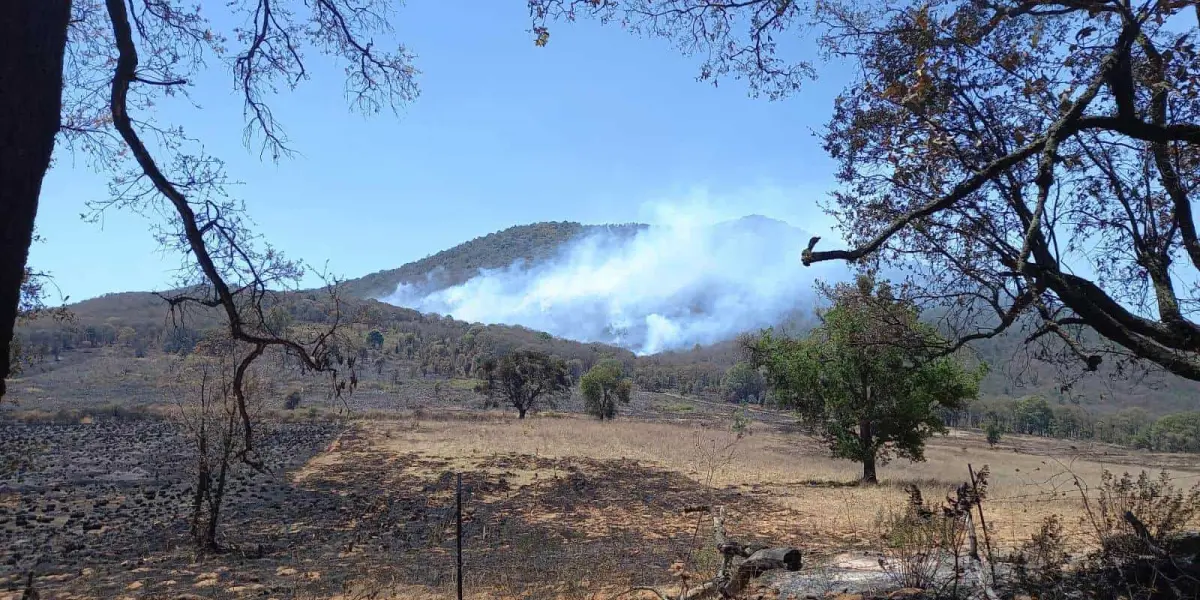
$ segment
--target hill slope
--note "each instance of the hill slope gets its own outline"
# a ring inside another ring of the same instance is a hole
[[[597,236],[617,243],[605,251],[617,249],[649,230],[645,225],[592,226],[566,222],[524,225],[483,236],[406,265],[344,282],[344,292],[379,315],[377,326],[388,333],[388,339],[404,339],[403,357],[432,374],[468,377],[482,357],[507,348],[535,345],[559,355],[589,362],[602,355],[620,355],[637,367],[643,387],[694,392],[716,390],[725,369],[737,360],[736,346],[729,340],[738,332],[755,330],[769,321],[737,320],[738,306],[761,302],[762,296],[744,295],[745,287],[773,282],[787,273],[805,273],[794,264],[756,265],[749,261],[760,251],[787,254],[790,245],[807,239],[803,232],[780,221],[754,216],[711,226],[713,237],[736,240],[732,244],[712,247],[722,253],[741,253],[742,265],[720,264],[705,277],[686,281],[689,285],[670,290],[671,278],[690,264],[716,259],[688,254],[691,235],[670,238],[646,251],[683,247],[678,261],[642,280],[636,280],[637,253],[624,252],[622,261],[585,263],[584,277],[560,280],[564,289],[587,287],[590,276],[618,266],[619,278],[633,279],[633,284],[616,290],[623,309],[632,306],[678,323],[691,316],[701,326],[722,325],[696,350],[692,344],[676,344],[673,351],[637,358],[612,344],[628,347],[648,331],[636,323],[592,332],[553,327],[556,322],[514,319],[482,327],[471,325],[479,320],[462,304],[440,311],[433,305],[404,308],[366,299],[392,294],[401,283],[431,293],[457,289],[466,298],[483,298],[484,307],[502,300],[537,298],[528,282],[563,272],[556,266],[575,243]],[[972,345],[993,368],[982,386],[985,397],[1018,397],[1037,393],[1059,402],[1075,402],[1101,411],[1136,406],[1157,414],[1200,407],[1200,384],[1167,375],[1140,381],[1112,380],[1104,372],[1087,376],[1068,392],[1061,392],[1059,375],[1049,366],[1023,359],[1021,332]],[[113,343],[151,352],[187,345],[188,336],[178,337],[162,300],[149,292],[125,292],[90,299],[70,306],[79,323],[64,329],[44,321],[25,328],[22,334],[46,356]],[[465,283],[479,280],[480,269],[516,274],[504,283],[517,284],[515,293],[485,298]],[[318,322],[325,317],[314,294],[285,294],[282,299],[297,323]],[[784,295],[791,303],[775,322],[791,322],[795,334],[812,325],[811,306]],[[217,325],[216,315],[191,312],[183,325],[194,331]],[[631,295],[641,288],[656,290],[658,306],[637,305]],[[577,324],[586,314],[577,303],[562,315],[567,325]],[[595,314],[603,326],[612,325],[612,307],[601,304]],[[738,292],[727,296],[711,292],[723,286]],[[422,313],[455,314],[456,320]],[[482,333],[487,343],[477,343]]]
[[[544,244],[516,253],[510,230],[450,250],[446,256],[474,256],[490,245],[491,264],[504,263],[498,256],[518,254],[523,257],[503,267],[464,273],[456,262],[448,270],[440,264],[418,266],[429,274],[419,283],[404,282],[384,301],[426,312],[453,315],[466,321],[499,324],[519,324],[569,339],[618,345],[645,354],[718,342],[777,322],[796,309],[811,311],[815,278],[844,278],[849,270],[842,264],[826,264],[805,270],[799,267],[798,257],[810,235],[784,222],[757,215],[713,224],[682,223],[630,229],[584,229],[572,237],[564,236],[557,250]],[[525,260],[523,256],[540,255],[540,260]]]
[[[474,239],[397,268],[373,273],[343,282],[343,289],[350,296],[361,298],[378,298],[394,293],[399,284],[421,285],[433,290],[462,284],[483,270],[505,268],[519,261],[529,264],[536,264],[553,257],[568,243],[593,233],[606,232],[624,236],[633,234],[648,227],[641,224],[611,225],[585,225],[574,222],[542,222],[512,227]]]

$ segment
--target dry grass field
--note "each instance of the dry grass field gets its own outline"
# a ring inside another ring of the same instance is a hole
[[[854,485],[862,469],[857,463],[829,458],[819,440],[760,423],[752,424],[750,433],[738,442],[722,421],[676,423],[657,421],[627,421],[604,423],[575,415],[533,418],[523,422],[507,416],[482,419],[365,423],[363,431],[372,447],[384,453],[413,453],[445,462],[451,469],[505,475],[512,484],[527,485],[539,478],[564,476],[563,469],[578,468],[587,474],[589,464],[633,464],[684,477],[715,497],[741,497],[759,499],[772,521],[755,525],[761,531],[803,540],[806,547],[839,549],[873,542],[875,521],[882,513],[904,507],[907,484],[918,484],[927,500],[937,502],[968,478],[968,464],[990,470],[990,487],[985,507],[995,541],[1009,546],[1027,539],[1049,514],[1059,514],[1069,526],[1084,517],[1082,496],[1075,477],[1087,488],[1097,486],[1104,469],[1115,473],[1168,470],[1179,486],[1187,489],[1200,482],[1200,463],[1195,456],[1145,453],[1101,444],[1079,445],[1041,438],[1010,437],[991,449],[979,433],[959,431],[930,440],[925,462],[893,461],[881,469],[881,485],[866,487]],[[524,457],[524,468],[494,466],[499,457]]]
[[[236,552],[198,558],[168,532],[143,538],[137,550],[97,565],[40,563],[39,580],[49,598],[452,598],[454,579],[454,494],[456,473],[463,477],[465,580],[469,598],[609,598],[632,585],[667,585],[671,563],[685,560],[699,576],[717,566],[706,518],[682,510],[699,504],[727,507],[729,533],[741,541],[800,546],[808,569],[837,554],[880,548],[878,517],[904,507],[906,484],[917,484],[933,503],[967,479],[967,464],[991,470],[991,485],[984,505],[993,544],[1002,550],[1029,538],[1048,514],[1062,515],[1072,544],[1082,547],[1090,543],[1075,477],[1093,487],[1105,468],[1117,472],[1168,469],[1182,488],[1200,482],[1200,468],[1194,456],[1149,454],[1112,447],[1009,436],[994,450],[977,433],[957,432],[930,440],[926,463],[893,462],[881,468],[880,486],[856,487],[859,465],[830,459],[817,440],[789,430],[785,422],[760,414],[740,441],[730,430],[728,408],[711,406],[684,417],[670,413],[601,423],[575,414],[544,413],[522,421],[504,412],[460,409],[358,413],[334,440],[259,494],[268,499],[234,511],[225,526],[225,540]],[[20,573],[12,572],[4,584],[19,598]],[[13,506],[26,500],[10,494],[6,501]]]

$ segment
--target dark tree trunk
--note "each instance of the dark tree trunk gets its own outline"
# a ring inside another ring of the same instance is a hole
[[[861,482],[865,484],[877,484],[878,482],[876,468],[876,459],[873,453],[865,456],[863,463],[864,468],[863,475]]]
[[[525,419],[526,417],[527,408],[523,406],[519,406],[517,407],[518,409],[519,419]]]
[[[5,392],[5,380],[9,375],[11,343],[34,225],[42,181],[49,167],[55,138],[60,126],[63,79],[63,64],[68,24],[71,12],[69,0],[2,0],[0,4],[0,126],[0,398]]]
[[[204,508],[208,495],[210,478],[207,460],[205,460],[207,449],[202,440],[199,445],[198,473],[195,492],[193,499],[193,508],[191,528],[191,533],[197,545],[202,545],[203,539],[202,532],[203,528],[202,519]]]
[[[860,444],[862,451],[863,473],[861,482],[865,484],[875,484],[878,482],[876,469],[876,454],[874,446],[872,423],[868,420],[862,420],[859,425]]]
[[[221,505],[223,498],[230,458],[228,452],[222,459],[222,463],[219,472],[216,489],[211,497],[209,517],[203,540],[202,549],[208,552],[219,552],[220,548],[217,542],[217,531],[219,523]]]
[[[234,448],[234,437],[237,431],[236,413],[230,414],[222,446],[221,462],[215,489],[210,496],[210,504],[209,519],[201,549],[208,552],[220,552],[220,547],[217,541],[217,532],[220,516],[220,512],[227,481],[228,472]]]

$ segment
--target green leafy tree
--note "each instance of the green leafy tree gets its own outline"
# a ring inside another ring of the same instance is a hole
[[[722,385],[723,395],[728,402],[741,402],[751,400],[760,402],[766,390],[766,381],[764,376],[753,366],[745,362],[738,362],[726,371]]]
[[[992,422],[987,424],[985,432],[986,434],[986,440],[990,447],[995,447],[1000,442],[1002,433],[1001,427],[996,422]]]
[[[877,483],[877,466],[896,456],[916,461],[924,460],[924,444],[929,435],[947,430],[940,417],[941,411],[961,409],[965,400],[976,396],[984,368],[968,372],[954,358],[943,356],[948,344],[929,326],[918,321],[919,312],[911,302],[895,297],[891,285],[861,275],[856,283],[821,288],[833,307],[820,315],[821,323],[805,340],[778,336],[770,329],[745,344],[754,365],[765,368],[767,379],[780,402],[796,410],[801,418],[823,437],[834,456],[863,463],[863,483]]]
[[[370,347],[377,349],[382,348],[384,341],[384,336],[379,330],[371,330],[367,335],[367,342]]]
[[[585,408],[588,413],[602,420],[616,417],[618,403],[628,404],[631,398],[632,388],[632,380],[625,376],[622,364],[614,359],[605,359],[598,363],[581,378],[580,383],[585,402]]]
[[[1017,402],[1014,409],[1017,430],[1021,433],[1043,436],[1047,436],[1052,432],[1054,425],[1054,413],[1046,399],[1040,396],[1030,396]]]
[[[544,401],[552,404],[555,396],[570,391],[570,379],[568,369],[565,362],[544,352],[529,350],[518,350],[505,355],[498,360],[484,362],[485,381],[480,390],[494,399],[502,398],[518,410],[519,419],[524,419],[529,410],[535,410],[538,404]]]
[[[1143,435],[1139,445],[1145,448],[1157,451],[1174,452],[1200,452],[1200,412],[1193,411],[1163,416],[1153,423]]]

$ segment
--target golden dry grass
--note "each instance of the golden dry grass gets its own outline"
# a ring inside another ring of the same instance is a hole
[[[680,559],[700,579],[711,576],[718,564],[704,513],[684,514],[683,507],[716,503],[728,508],[727,532],[738,541],[800,546],[807,566],[848,550],[880,546],[879,516],[904,507],[907,484],[916,484],[934,504],[967,478],[967,465],[990,468],[991,484],[985,507],[994,545],[1002,551],[1027,539],[1050,513],[1062,516],[1070,541],[1081,547],[1092,542],[1080,522],[1084,512],[1074,477],[1094,487],[1105,468],[1119,472],[1167,467],[1182,488],[1200,481],[1195,456],[1147,454],[1118,448],[1012,436],[993,450],[979,435],[964,431],[931,440],[923,464],[897,460],[881,468],[881,486],[858,487],[859,464],[830,459],[819,440],[757,421],[740,441],[729,430],[729,421],[714,417],[712,422],[621,419],[602,423],[585,417],[544,413],[523,421],[505,413],[449,410],[435,413],[391,412],[363,413],[341,436],[290,476],[294,490],[360,499],[335,503],[336,510],[272,515],[286,520],[260,524],[304,540],[284,554],[234,565],[219,598],[250,598],[251,585],[295,584],[295,598],[452,598],[454,566],[454,473],[463,474],[467,598],[609,598],[634,585],[671,586],[668,565]],[[220,557],[184,570],[212,571],[224,558]],[[117,576],[144,577],[122,570]]]
[[[514,454],[549,459],[629,460],[680,474],[712,490],[733,491],[785,510],[790,522],[776,524],[822,547],[833,548],[872,543],[877,536],[875,521],[885,511],[901,509],[907,497],[904,486],[917,483],[928,502],[937,503],[958,485],[968,480],[968,463],[977,470],[986,465],[990,472],[990,486],[984,508],[996,544],[1010,547],[1030,537],[1050,514],[1058,514],[1080,545],[1088,542],[1081,494],[1074,481],[1077,476],[1086,488],[1095,488],[1105,468],[1116,473],[1168,469],[1178,485],[1186,489],[1200,481],[1200,470],[1191,457],[1139,453],[1104,445],[1075,446],[1060,441],[1013,437],[992,450],[979,435],[963,431],[933,438],[928,445],[925,462],[893,461],[880,469],[880,486],[864,487],[852,485],[861,473],[860,464],[830,458],[818,439],[756,423],[748,436],[722,452],[735,439],[723,422],[709,425],[625,420],[607,423],[576,416],[519,420],[507,417],[423,420],[416,425],[377,421],[365,424],[368,440],[381,452],[413,453],[447,462],[452,468],[475,469],[488,457]],[[507,469],[511,484],[524,485],[555,473]]]

